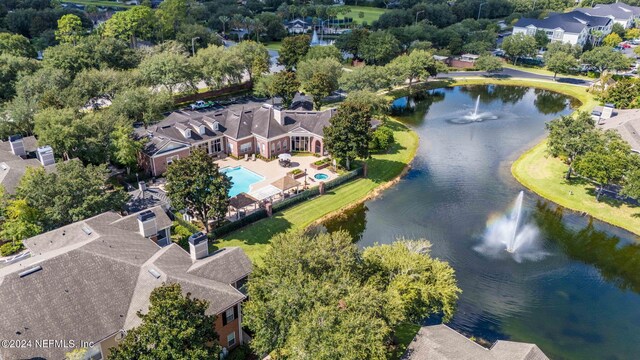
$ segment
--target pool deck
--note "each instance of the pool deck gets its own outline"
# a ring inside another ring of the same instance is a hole
[[[325,174],[329,177],[324,182],[337,178],[338,174],[334,173],[327,168],[318,171],[310,167],[312,163],[323,158],[307,155],[294,155],[291,159],[291,166],[288,168],[284,168],[279,165],[278,160],[273,160],[268,162],[260,159],[246,161],[243,159],[238,160],[228,157],[216,161],[220,168],[241,166],[248,170],[252,171],[264,177],[264,179],[251,185],[249,192],[253,192],[269,185],[275,181],[287,175],[287,173],[297,168],[303,171],[307,168],[307,182],[308,186],[316,186],[319,181],[313,178],[315,174],[321,173]],[[304,182],[304,178],[299,178],[298,180],[302,185]]]

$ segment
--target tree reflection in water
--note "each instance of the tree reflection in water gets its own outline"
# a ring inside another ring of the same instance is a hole
[[[596,267],[601,275],[605,280],[614,284],[621,289],[640,293],[640,244],[628,243],[622,243],[619,237],[610,235],[596,229],[591,220],[588,226],[578,231],[570,229],[562,221],[564,210],[560,207],[553,209],[545,202],[538,202],[534,216],[540,228],[548,238],[557,243],[570,258]]]

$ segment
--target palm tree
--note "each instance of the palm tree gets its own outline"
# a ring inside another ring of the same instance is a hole
[[[256,42],[260,42],[259,39],[260,34],[264,31],[266,30],[266,28],[264,24],[259,20],[255,20],[253,24],[253,31],[255,32],[256,36]]]
[[[219,16],[218,20],[222,23],[223,29],[223,33],[225,33],[225,24],[229,22],[230,20],[231,19],[227,16],[221,15],[223,16]]]

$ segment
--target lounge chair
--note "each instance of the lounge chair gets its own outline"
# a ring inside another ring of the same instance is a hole
[[[249,160],[248,154],[245,154],[244,156],[244,160],[247,161]]]
[[[256,154],[254,154],[256,153],[252,154],[251,160],[254,161],[256,161]]]

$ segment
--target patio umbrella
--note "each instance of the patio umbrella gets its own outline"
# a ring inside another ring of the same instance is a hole
[[[279,160],[291,160],[291,154],[287,153],[282,153],[284,154],[279,154],[278,157]]]

